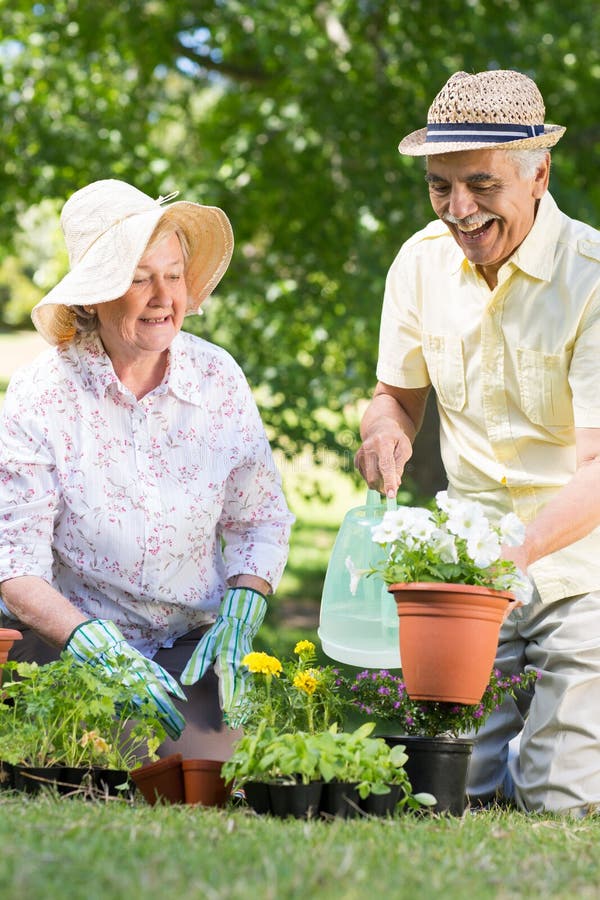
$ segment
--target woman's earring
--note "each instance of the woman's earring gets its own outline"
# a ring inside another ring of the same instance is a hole
[[[84,310],[89,314],[93,314],[92,315],[96,313],[96,308],[92,306],[84,306]]]

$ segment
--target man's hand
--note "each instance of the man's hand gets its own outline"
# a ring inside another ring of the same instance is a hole
[[[355,457],[355,465],[370,488],[378,491],[388,497],[395,497],[400,486],[405,466],[412,455],[412,445],[405,433],[401,431],[396,424],[387,419],[382,421],[377,430],[371,432],[358,451]]]
[[[356,454],[355,464],[369,487],[389,497],[395,497],[401,482],[406,464],[412,455],[412,443],[422,423],[430,386],[416,389],[402,389],[379,382],[361,423],[362,446]]]

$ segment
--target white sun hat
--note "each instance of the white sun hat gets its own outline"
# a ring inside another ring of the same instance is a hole
[[[32,320],[39,333],[51,344],[58,344],[72,339],[76,333],[74,305],[93,305],[117,299],[128,290],[152,233],[161,219],[167,220],[183,233],[190,251],[184,272],[189,299],[186,314],[196,313],[204,299],[213,291],[228,267],[233,250],[233,232],[227,215],[219,208],[186,201],[179,201],[165,205],[177,192],[155,200],[127,183],[112,178],[94,182],[75,192],[66,202],[61,213],[61,223],[69,256],[70,270],[63,278],[32,310]]]
[[[418,156],[479,149],[540,149],[553,147],[566,131],[563,125],[544,124],[545,106],[541,93],[532,78],[513,70],[490,70],[473,74],[460,71],[451,76],[435,98],[428,111],[427,126],[408,135],[400,143],[398,149],[404,155]]]

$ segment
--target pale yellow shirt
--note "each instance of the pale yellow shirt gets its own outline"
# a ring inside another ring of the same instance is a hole
[[[499,270],[497,287],[492,290],[465,257],[442,221],[434,221],[404,244],[388,273],[382,316],[377,378],[384,383],[405,388],[419,388],[432,384],[436,394],[441,425],[441,449],[451,494],[480,500],[493,515],[511,510],[528,523],[576,471],[575,428],[600,428],[600,231],[564,215],[548,193],[541,200],[533,228],[516,252]],[[529,570],[543,599],[550,601],[600,588],[600,528],[581,540],[534,563]]]

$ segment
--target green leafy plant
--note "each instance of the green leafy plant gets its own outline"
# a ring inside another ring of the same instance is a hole
[[[382,521],[372,529],[372,540],[387,550],[386,559],[371,568],[362,570],[356,568],[350,557],[345,561],[350,574],[350,589],[353,594],[362,575],[378,575],[386,584],[425,582],[438,582],[477,585],[497,590],[518,592],[521,599],[527,599],[531,592],[531,585],[513,563],[501,557],[501,544],[516,545],[523,541],[525,527],[515,514],[507,513],[496,526],[491,524],[482,505],[477,502],[450,499],[445,491],[436,494],[436,508],[432,510],[421,507],[403,507],[385,512]]]
[[[429,736],[447,735],[456,737],[466,733],[476,733],[494,710],[498,708],[506,697],[516,698],[517,692],[532,689],[541,674],[536,669],[506,677],[495,668],[479,704],[467,705],[434,701],[414,700],[409,697],[402,677],[385,670],[363,670],[352,680],[343,677],[350,712],[357,712],[363,717],[381,721],[397,723],[399,734]]]
[[[2,701],[0,705],[0,759],[12,764],[35,766],[101,767],[113,769],[131,769],[140,764],[139,757],[156,758],[156,749],[166,736],[152,704],[139,702],[134,687],[124,685],[118,669],[111,675],[100,669],[80,664],[69,654],[63,653],[59,659],[45,665],[9,662],[3,665]],[[126,660],[123,660],[123,677],[126,673]]]
[[[415,808],[434,804],[436,800],[427,793],[412,795],[410,781],[404,768],[407,757],[402,746],[389,747],[383,739],[370,737],[375,725],[367,722],[354,732],[340,732],[335,724],[325,731],[314,734],[303,732],[280,733],[264,723],[255,733],[245,735],[234,746],[233,755],[223,764],[222,773],[224,778],[242,785],[249,781],[261,781],[269,783],[308,783],[312,781],[339,781],[356,784],[362,799],[371,793],[388,794],[391,785],[400,785],[402,793],[400,804]]]
[[[277,658],[264,652],[250,652],[242,661],[251,674],[249,688],[233,719],[243,725],[246,731],[256,730],[263,722],[281,732],[305,731],[311,734],[327,730],[331,724],[341,719],[344,703],[340,695],[339,671],[334,667],[317,665],[314,644],[307,640],[301,640],[295,645],[293,658],[282,662]]]

